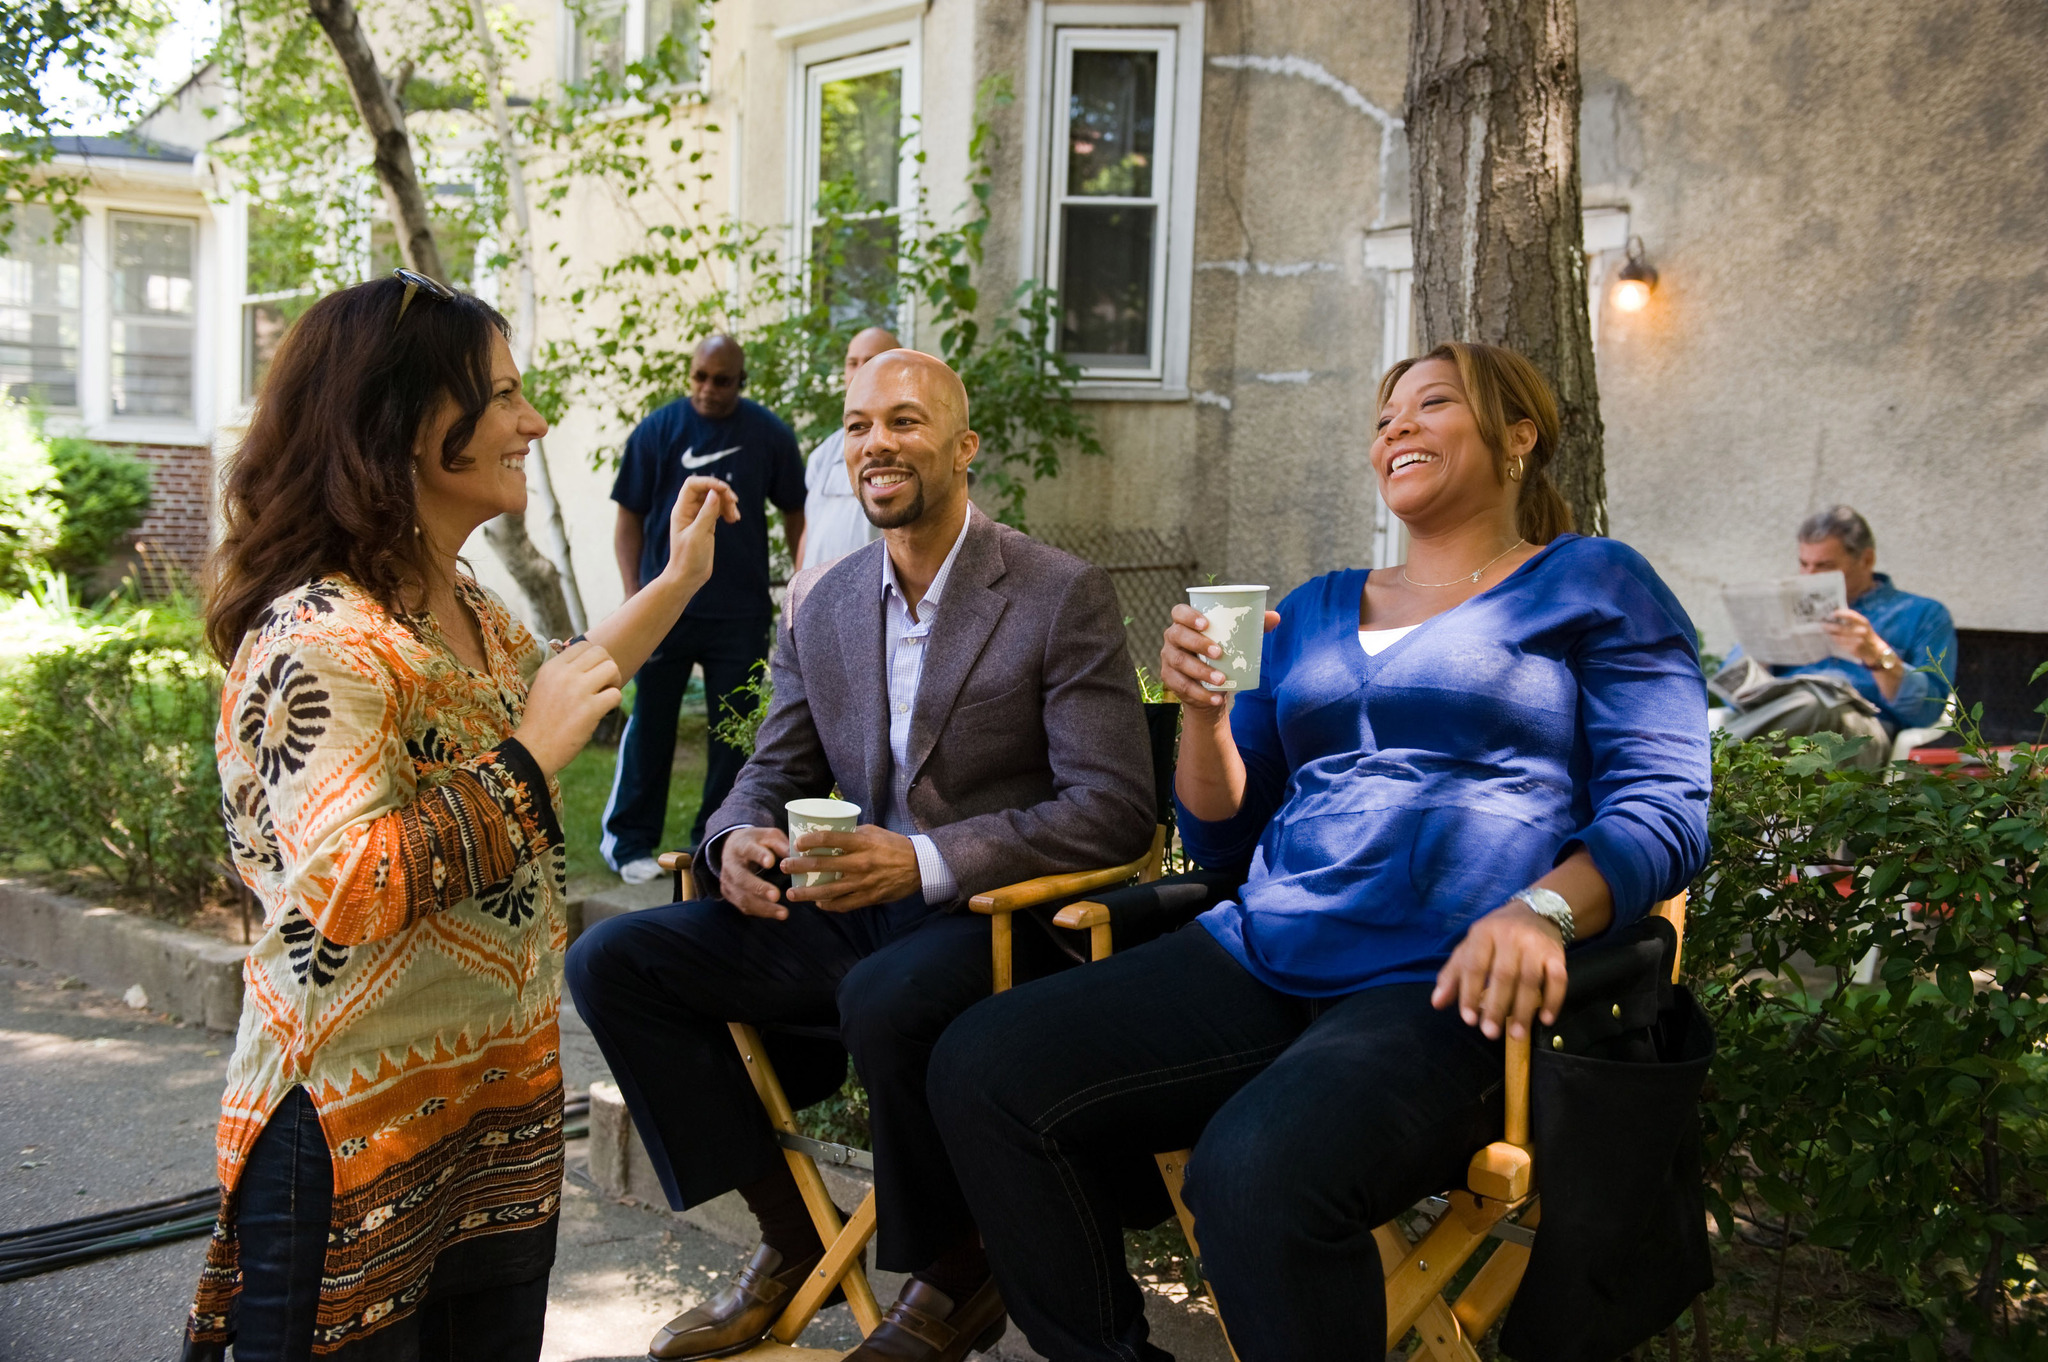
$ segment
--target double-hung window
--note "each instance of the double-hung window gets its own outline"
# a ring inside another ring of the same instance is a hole
[[[117,214],[111,219],[111,411],[114,416],[189,417],[193,416],[196,302],[194,290],[197,225],[192,220]]]
[[[914,44],[904,43],[834,59],[801,63],[803,102],[800,193],[801,255],[810,273],[810,287],[836,323],[898,324],[897,275],[903,233],[914,229],[910,212],[915,203],[914,120],[918,101]]]
[[[12,234],[0,259],[0,389],[8,396],[45,410],[72,411],[78,410],[81,307],[81,253],[76,229],[60,232],[50,209],[42,205],[16,205]]]
[[[1194,178],[1198,142],[1201,22],[1199,6],[1045,5],[1036,34],[1033,60],[1041,150],[1028,171],[1027,192],[1034,201],[1035,230],[1028,234],[1026,272],[1057,290],[1059,308],[1053,346],[1080,367],[1086,387],[1106,395],[1184,396],[1191,297]]]
[[[662,55],[664,42],[669,42],[673,76],[680,82],[696,81],[701,75],[703,29],[699,0],[588,0],[565,11],[570,34],[567,78],[574,83],[585,83],[604,73],[619,81],[629,64],[651,62]]]

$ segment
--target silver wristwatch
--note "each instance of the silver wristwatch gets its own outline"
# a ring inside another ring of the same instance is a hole
[[[1563,896],[1552,890],[1531,886],[1510,897],[1512,901],[1518,900],[1524,903],[1535,913],[1553,923],[1560,932],[1563,944],[1568,947],[1576,940],[1576,925],[1572,910]]]

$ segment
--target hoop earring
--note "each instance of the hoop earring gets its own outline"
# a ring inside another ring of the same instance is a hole
[[[1522,474],[1522,464],[1518,462],[1511,466],[1509,473],[1511,479],[1517,481],[1521,480]]]

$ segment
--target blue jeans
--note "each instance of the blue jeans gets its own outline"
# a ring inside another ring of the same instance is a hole
[[[314,1107],[303,1088],[292,1089],[253,1146],[238,1185],[236,1223],[242,1279],[236,1310],[234,1362],[305,1362],[310,1359],[331,1209],[332,1159]],[[528,1362],[540,1355],[549,1276],[540,1277],[504,1286],[439,1295],[430,1284],[426,1301],[411,1317],[378,1330],[333,1356],[351,1362]],[[545,1227],[520,1233],[554,1235],[554,1220]]]
[[[602,855],[614,869],[666,849],[662,844],[681,701],[694,668],[702,664],[708,721],[715,728],[729,704],[736,708],[745,703],[739,689],[747,683],[754,664],[768,655],[770,623],[767,619],[685,619],[679,622],[635,675],[635,704],[622,735],[611,793],[603,816]],[[701,842],[707,820],[728,794],[749,754],[707,735],[707,760],[703,795],[686,845],[692,849]]]
[[[1429,1007],[1430,984],[1393,984],[1325,1000],[1281,994],[1255,979],[1196,924],[1147,944],[993,997],[964,1013],[939,1042],[928,1071],[932,1111],[989,1253],[1005,1303],[1035,1349],[1051,1358],[1167,1362],[1170,1356],[1148,1341],[1141,1291],[1124,1267],[1121,1233],[1132,1165],[1155,1153],[1194,1148],[1184,1192],[1237,1355],[1246,1362],[1380,1356],[1386,1324],[1382,1272],[1372,1230],[1423,1197],[1460,1184],[1470,1156],[1502,1131],[1503,1050],[1451,1012]]]

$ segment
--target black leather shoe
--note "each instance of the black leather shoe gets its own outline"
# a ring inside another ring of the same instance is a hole
[[[963,1302],[957,1304],[939,1289],[912,1277],[886,1313],[880,1325],[842,1362],[961,1362],[970,1351],[986,1351],[999,1340],[1007,1328],[1004,1305],[992,1277]]]
[[[728,1285],[713,1298],[675,1317],[657,1333],[649,1347],[649,1357],[663,1362],[724,1357],[750,1348],[764,1338],[792,1295],[823,1258],[822,1252],[785,1264],[780,1253],[763,1242]]]

